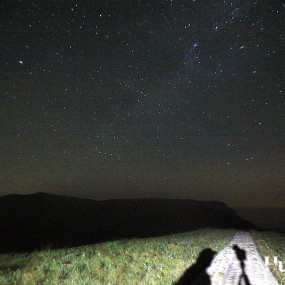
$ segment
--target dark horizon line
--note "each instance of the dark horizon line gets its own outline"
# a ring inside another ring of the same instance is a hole
[[[226,205],[235,209],[285,209],[285,206],[274,205],[250,205],[252,206],[246,205],[233,205],[224,201],[218,200],[204,200],[189,198],[176,198],[154,197],[139,197],[133,198],[135,197],[127,198],[119,198],[99,199],[91,198],[74,196],[70,195],[60,194],[50,192],[36,191],[38,192],[34,192],[22,194],[16,193],[12,193],[1,195],[0,194],[0,199],[4,197],[11,196],[30,196],[38,194],[50,195],[54,196],[58,196],[72,198],[84,200],[88,200],[100,202],[101,201],[110,201],[131,200],[173,200],[180,201],[184,200],[200,202],[218,202]]]

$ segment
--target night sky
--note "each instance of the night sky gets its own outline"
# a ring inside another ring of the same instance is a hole
[[[14,1],[2,1],[0,23],[1,64],[0,107],[0,194],[44,192],[96,199],[157,197],[164,198],[186,198],[223,201],[232,206],[285,206],[285,72],[285,4],[282,0],[166,1]]]

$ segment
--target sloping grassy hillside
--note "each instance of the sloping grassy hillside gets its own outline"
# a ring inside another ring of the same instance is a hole
[[[209,247],[218,252],[229,243],[235,233],[235,230],[219,230],[206,229],[196,231],[156,238],[142,239],[123,240],[73,248],[54,250],[53,249],[24,254],[6,254],[0,255],[0,284],[7,285],[17,284],[25,285],[38,284],[55,285],[59,284],[68,285],[82,284],[105,285],[137,285],[141,284],[156,285],[160,284],[163,285],[171,284],[178,279],[189,266],[194,263],[201,250]]]
[[[256,231],[252,231],[251,234],[254,239],[257,246],[257,248],[260,254],[263,258],[263,260],[265,256],[269,256],[270,260],[271,263],[273,263],[273,258],[274,256],[278,256],[278,260],[283,261],[283,269],[285,266],[285,235],[273,232],[268,232],[262,231],[258,232]],[[270,269],[273,273],[279,282],[281,283],[281,280],[285,277],[285,273],[281,273],[273,264],[271,264]]]

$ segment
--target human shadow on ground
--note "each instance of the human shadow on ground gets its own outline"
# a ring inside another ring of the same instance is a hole
[[[248,277],[245,272],[245,265],[246,255],[246,251],[240,248],[239,247],[238,245],[234,245],[233,248],[236,254],[237,259],[240,261],[241,271],[242,269],[242,274],[240,275],[238,284],[241,285],[239,284],[251,285],[251,284]],[[244,281],[244,283],[242,283],[242,278]]]
[[[172,285],[190,285],[188,284],[195,285],[211,285],[211,282],[210,277],[207,273],[206,270],[210,265],[213,259],[216,252],[209,248],[206,248],[200,252],[195,264],[189,267],[180,278],[177,282]]]

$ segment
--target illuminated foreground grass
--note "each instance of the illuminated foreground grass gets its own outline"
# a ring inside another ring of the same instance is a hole
[[[283,268],[285,268],[285,236],[284,234],[280,234],[273,232],[262,232],[252,231],[251,234],[257,246],[257,248],[259,252],[263,259],[267,255],[270,259],[270,269],[273,273],[280,284],[282,280],[285,276],[285,272],[281,273],[272,263],[273,263],[273,256],[277,256],[280,261],[283,261]]]
[[[185,269],[194,263],[201,250],[209,247],[214,250],[219,251],[230,242],[236,230],[220,230],[204,229],[185,233],[156,238],[123,240],[73,248],[56,250],[45,250],[26,254],[0,255],[0,284],[7,285],[17,284],[26,285],[34,285],[38,284],[55,285],[59,284],[68,285],[82,284],[103,285],[137,285],[142,284],[155,285],[162,284],[164,285],[171,284],[181,276]]]

